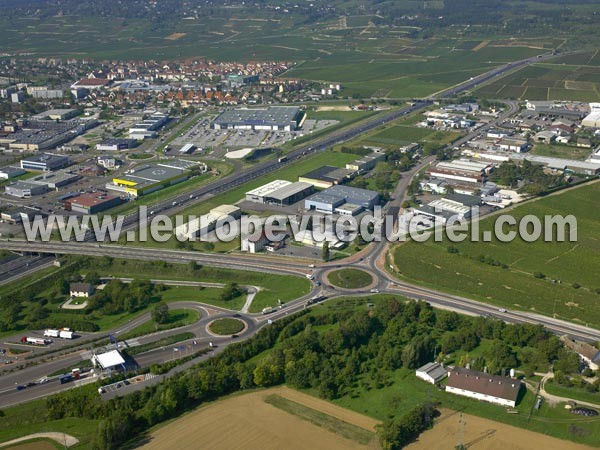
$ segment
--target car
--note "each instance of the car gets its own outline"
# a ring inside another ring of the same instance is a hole
[[[502,313],[506,313],[507,311],[507,310],[503,308],[499,308],[498,311]]]
[[[371,291],[369,292],[373,293],[377,293],[381,292],[378,290],[380,289],[374,288],[369,290]]]
[[[314,279],[314,275],[312,274],[306,274],[306,278],[310,280],[313,280]]]
[[[17,387],[16,385],[16,390],[19,391],[26,389],[26,386],[22,385],[18,385]]]
[[[28,387],[32,387],[36,385],[36,383],[34,382],[28,382],[26,386]]]

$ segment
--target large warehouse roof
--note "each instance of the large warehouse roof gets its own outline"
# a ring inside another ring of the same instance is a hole
[[[308,189],[312,188],[312,184],[304,182],[294,182],[280,188],[275,191],[270,193],[268,197],[277,201],[283,201],[291,197]]]
[[[280,188],[293,184],[289,181],[285,180],[274,180],[274,181],[259,187],[247,192],[246,195],[256,196],[261,197],[267,196],[280,189]]]
[[[273,106],[266,108],[242,108],[227,110],[220,114],[214,121],[219,124],[236,125],[286,125],[297,119],[300,112],[300,108],[296,106]]]

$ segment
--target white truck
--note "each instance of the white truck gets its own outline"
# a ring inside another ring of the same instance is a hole
[[[44,332],[44,337],[58,338],[69,339],[73,339],[74,335],[73,331],[69,328],[63,328],[59,329],[46,329]]]
[[[268,314],[273,312],[274,310],[274,308],[272,307],[266,307],[262,309],[262,314]]]

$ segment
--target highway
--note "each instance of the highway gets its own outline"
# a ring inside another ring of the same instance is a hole
[[[246,323],[247,327],[237,340],[248,339],[270,320],[276,320],[314,305],[310,300],[316,296],[323,296],[325,300],[346,295],[367,296],[376,292],[394,294],[428,302],[433,306],[471,315],[495,317],[510,323],[539,323],[556,334],[568,334],[575,338],[590,341],[600,340],[600,331],[579,325],[526,312],[502,311],[491,305],[396,280],[387,272],[386,257],[388,245],[385,241],[371,244],[360,253],[340,262],[323,263],[312,269],[304,262],[283,257],[210,253],[114,245],[92,242],[93,236],[88,235],[85,242],[28,242],[13,240],[0,240],[0,248],[29,255],[9,261],[0,273],[0,282],[13,279],[20,273],[33,271],[51,263],[53,258],[40,255],[58,255],[71,254],[95,257],[106,256],[117,258],[156,260],[185,264],[194,261],[202,265],[286,275],[304,276],[310,272],[314,277],[312,293],[289,302],[283,307],[268,315],[239,313],[193,302],[178,302],[170,305],[174,308],[200,309],[202,319],[191,326],[151,334],[135,339],[136,344],[142,345],[168,336],[186,331],[194,333],[197,346],[207,346],[210,341],[218,346],[212,354],[223,350],[232,338],[211,336],[205,327],[214,318],[236,316]],[[346,141],[390,121],[431,105],[432,97],[348,128],[340,130],[295,150],[288,154],[284,163],[274,160],[259,164],[246,172],[231,175],[194,191],[164,201],[148,209],[157,214],[173,214],[220,193],[230,190],[315,152],[322,151],[334,144]],[[36,380],[77,363],[89,355],[84,346],[43,363],[41,354],[30,361],[40,363],[0,377],[0,407],[41,397],[73,386],[61,385],[54,381],[17,392],[14,386]],[[353,267],[369,272],[375,280],[374,285],[365,290],[343,290],[331,285],[326,278],[327,271],[342,267]],[[439,97],[450,97],[516,68],[552,57],[546,54],[540,58],[532,58],[504,65],[436,95]],[[389,211],[399,212],[408,187],[415,173],[432,162],[433,158],[426,158],[419,165],[403,175],[386,207]],[[144,366],[167,360],[171,357],[177,344],[141,354],[135,357]],[[111,332],[121,335],[150,319],[149,314],[144,314]],[[137,213],[126,216],[123,230],[135,229],[139,225]],[[451,145],[459,145],[497,122],[492,122]],[[497,121],[514,112],[517,104],[509,102],[509,108]],[[105,338],[109,332],[86,335],[86,343],[91,338]],[[190,362],[174,369],[167,375],[179,372],[195,362]],[[146,384],[135,387],[128,386],[122,393],[141,388]],[[165,378],[161,376],[151,382],[159,382]],[[211,357],[206,355],[194,361]]]

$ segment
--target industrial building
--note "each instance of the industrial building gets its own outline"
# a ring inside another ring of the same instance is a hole
[[[303,199],[314,192],[314,188],[312,184],[304,182],[292,182],[285,180],[275,180],[267,184],[247,192],[245,198],[250,201],[261,203],[278,205],[280,206],[293,204]]]
[[[439,363],[434,362],[430,362],[421,367],[416,370],[416,376],[421,379],[427,382],[432,384],[436,384],[443,380],[447,375],[447,370]]]
[[[155,112],[129,129],[129,137],[132,139],[136,139],[143,140],[143,139],[156,137],[156,131],[163,127],[169,121],[169,116],[159,112]]]
[[[508,377],[493,375],[487,373],[456,367],[455,367],[448,372],[448,379],[446,387],[446,391],[451,393],[497,404],[508,407],[515,407],[522,385],[520,380]]]
[[[201,237],[214,230],[219,221],[224,221],[228,216],[235,220],[239,219],[241,216],[241,209],[232,205],[222,205],[215,208],[211,209],[209,213],[189,221],[189,222],[175,228],[175,236],[182,240],[185,239],[189,240]]]
[[[40,214],[39,212],[31,208],[25,207],[10,207],[0,213],[0,217],[2,221],[13,224],[20,223],[27,218],[32,221],[36,214]]]
[[[9,195],[21,198],[26,198],[34,196],[43,194],[48,192],[48,186],[44,184],[41,184],[24,181],[17,181],[16,183],[5,186],[5,191],[7,195]]]
[[[138,167],[122,176],[113,178],[112,182],[106,185],[107,189],[115,190],[136,197],[150,193],[171,185],[176,184],[185,180],[189,177],[190,172],[187,170],[175,168],[165,164],[157,164],[155,165],[146,165]]]
[[[0,179],[10,179],[15,178],[26,173],[26,171],[20,168],[16,167],[2,167],[4,168],[0,168]]]
[[[67,199],[64,203],[65,209],[86,214],[94,214],[109,209],[122,203],[121,197],[112,196],[101,192],[97,192],[95,193],[88,193]]]
[[[358,172],[365,172],[371,170],[375,167],[378,162],[385,161],[386,153],[374,152],[351,163],[346,164],[346,169]]]
[[[263,232],[261,235],[256,238],[246,236],[241,238],[241,251],[252,253],[256,253],[261,251],[265,249],[265,248],[270,242]]]
[[[321,192],[315,194],[309,197],[305,201],[305,209],[330,214],[338,213],[347,215],[348,208],[355,214],[364,209],[373,209],[379,202],[379,193],[375,191],[356,188],[343,185],[335,185]],[[338,209],[345,204],[346,210]]]
[[[587,127],[600,128],[600,103],[590,103],[591,112],[582,120],[581,125]]]
[[[179,151],[179,153],[184,154],[189,154],[193,152],[196,148],[196,146],[195,145],[191,143],[188,143],[181,147],[181,148]]]
[[[263,130],[272,131],[294,131],[301,127],[305,116],[298,106],[272,106],[265,108],[240,108],[224,111],[213,121],[212,128],[217,129]]]
[[[490,164],[483,162],[479,162],[460,159],[459,160],[449,161],[441,161],[435,166],[427,170],[427,172],[432,178],[436,178],[471,183],[482,183],[487,177],[488,172],[493,168]]]
[[[37,120],[44,120],[63,121],[74,117],[78,115],[79,111],[76,109],[52,109],[47,111],[43,112],[32,117],[32,119]]]
[[[134,148],[138,146],[138,142],[136,139],[114,138],[110,138],[112,139],[107,139],[101,142],[96,145],[96,149],[99,151],[117,151],[126,150]]]
[[[337,184],[341,184],[350,179],[353,172],[353,170],[346,169],[333,166],[323,166],[299,177],[298,181],[308,183],[318,188],[325,189]]]
[[[25,158],[20,161],[20,166],[23,170],[46,171],[54,171],[65,167],[69,165],[70,161],[69,157],[65,156],[48,153],[41,154]]]
[[[461,194],[450,194],[443,198],[435,200],[426,205],[415,207],[413,212],[435,219],[439,219],[444,223],[451,218],[458,219],[467,219],[471,217],[472,208],[481,205],[482,202],[481,197]]]
[[[574,173],[584,175],[592,176],[600,174],[600,161],[596,162],[592,161],[582,161],[569,159],[557,158],[534,155],[526,155],[521,158],[514,158],[516,161],[525,159],[535,164],[541,164],[549,169],[564,173]]]

